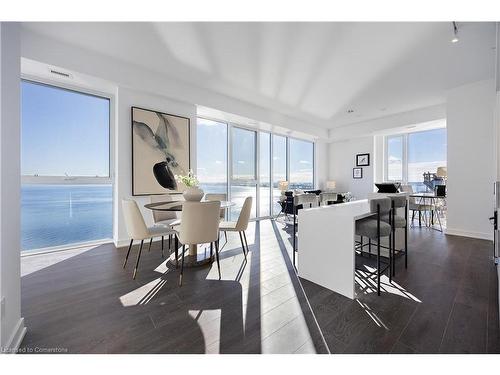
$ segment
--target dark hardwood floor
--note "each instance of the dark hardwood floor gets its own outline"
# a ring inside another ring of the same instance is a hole
[[[415,228],[410,231],[410,250],[408,270],[399,260],[396,277],[391,285],[384,278],[382,295],[378,297],[370,281],[358,273],[357,300],[350,300],[310,282],[297,279],[290,261],[291,242],[288,230],[282,223],[265,220],[251,224],[247,234],[250,250],[246,263],[242,254],[238,236],[229,234],[229,242],[221,251],[222,280],[218,280],[216,266],[186,270],[182,288],[178,286],[178,271],[160,258],[159,243],[155,243],[151,252],[143,252],[137,280],[132,280],[132,270],[138,248],[134,247],[127,269],[122,269],[126,248],[117,249],[112,245],[102,245],[22,276],[22,312],[29,330],[22,344],[25,349],[44,348],[73,353],[490,353],[500,353],[496,275],[491,256],[491,242],[444,235],[435,231]],[[36,257],[23,258],[23,263],[37,263]]]

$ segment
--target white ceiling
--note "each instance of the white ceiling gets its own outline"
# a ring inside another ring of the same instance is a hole
[[[466,83],[494,77],[495,39],[495,23],[458,23],[460,42],[452,44],[452,22],[426,23],[24,23],[23,27],[36,33],[125,61],[192,84],[278,111],[326,128],[331,128],[445,102],[446,90]],[[349,108],[355,111],[350,114],[346,113]]]

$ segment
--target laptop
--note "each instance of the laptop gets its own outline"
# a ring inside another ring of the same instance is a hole
[[[401,183],[375,183],[375,185],[378,189],[378,193],[398,193],[401,185]]]

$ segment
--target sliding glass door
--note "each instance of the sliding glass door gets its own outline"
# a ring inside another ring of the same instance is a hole
[[[230,182],[230,193],[231,201],[236,204],[230,209],[230,219],[235,220],[237,219],[245,198],[249,196],[253,197],[253,202],[252,207],[251,218],[256,218],[257,194],[257,177],[256,154],[256,132],[236,127],[231,127],[231,144],[230,142],[232,160]]]
[[[314,147],[313,143],[293,138],[289,138],[289,188],[292,189],[313,190],[314,186],[314,176],[313,172],[314,158]]]
[[[271,143],[271,134],[266,132],[260,132],[259,135],[259,208],[258,217],[267,217],[271,215]]]
[[[273,135],[272,138],[272,156],[273,176],[272,180],[273,190],[273,195],[272,199],[273,203],[272,207],[273,209],[273,215],[277,215],[281,211],[281,207],[278,203],[280,199],[281,193],[279,186],[279,181],[287,181],[287,138],[283,136]]]
[[[197,129],[197,176],[201,187],[205,193],[219,193],[227,194],[227,159],[228,155],[227,146],[227,124],[225,123],[199,118]]]
[[[420,192],[427,191],[429,188],[424,181],[424,175],[432,176],[437,173],[438,168],[442,167],[446,167],[447,163],[446,157],[447,149],[446,141],[447,137],[446,128],[440,128],[429,130],[388,136],[386,137],[385,178],[388,181],[396,181],[411,185],[415,192]]]
[[[251,218],[263,218],[277,215],[281,209],[280,202],[281,193],[279,185],[280,181],[289,181],[289,189],[299,189],[308,190],[314,188],[314,142],[307,141],[274,134],[270,132],[250,129],[224,122],[199,118],[197,129],[197,174],[202,189],[207,193],[225,193],[235,205],[228,211],[228,219],[236,220],[246,197],[251,196],[253,200]]]

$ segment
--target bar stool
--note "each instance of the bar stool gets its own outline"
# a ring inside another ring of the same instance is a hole
[[[355,221],[355,234],[361,236],[365,236],[372,240],[377,240],[377,268],[376,272],[377,278],[377,294],[380,295],[380,276],[389,268],[389,280],[392,281],[391,272],[390,272],[392,264],[392,252],[391,225],[381,220],[384,215],[391,216],[391,200],[388,198],[378,198],[370,200],[370,210],[371,214],[369,217]],[[380,239],[384,237],[389,237],[389,262],[384,269],[381,269],[381,257],[380,250],[381,248]],[[358,249],[362,254],[364,245],[363,244]]]
[[[408,237],[408,199],[406,195],[393,195],[388,197],[391,201],[391,215],[387,214],[382,216],[382,221],[389,223],[391,226],[391,233],[393,246],[392,253],[393,262],[392,263],[392,271],[391,269],[392,276],[395,276],[395,259],[396,253],[399,254],[404,253],[405,257],[405,268],[407,268]],[[404,249],[396,249],[396,228],[404,228]],[[397,208],[404,208],[405,212],[404,217],[396,214]]]
[[[298,227],[297,218],[298,210],[302,208],[311,208],[318,205],[318,196],[313,193],[306,193],[304,194],[294,195],[293,200],[293,264],[295,268],[295,260],[296,256],[295,252],[297,251],[296,247],[297,225]]]

